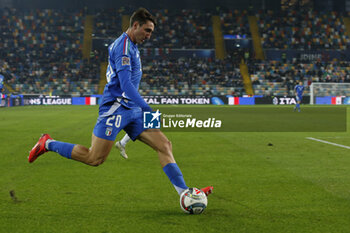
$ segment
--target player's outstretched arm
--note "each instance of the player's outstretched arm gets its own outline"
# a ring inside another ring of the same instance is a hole
[[[143,111],[152,111],[152,108],[146,103],[132,83],[130,78],[131,76],[131,72],[128,70],[120,70],[122,71],[118,72],[118,76],[120,80],[122,90],[124,91],[127,96],[131,99],[138,105],[142,108]]]

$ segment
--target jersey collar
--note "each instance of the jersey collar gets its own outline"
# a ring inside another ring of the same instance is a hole
[[[137,47],[137,46],[131,39],[126,32],[122,33],[125,34],[128,39],[131,43],[132,45]]]

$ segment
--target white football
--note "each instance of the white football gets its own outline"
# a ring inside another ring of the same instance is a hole
[[[191,214],[200,214],[204,211],[207,206],[208,200],[207,202],[207,197],[203,191],[199,189],[195,188],[189,188],[180,194],[180,206],[182,210],[186,213]]]

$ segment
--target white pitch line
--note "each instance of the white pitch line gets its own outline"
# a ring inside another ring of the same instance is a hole
[[[347,146],[343,145],[330,142],[323,140],[318,139],[311,137],[306,137],[306,139],[312,140],[328,144],[344,148],[349,149],[350,149],[350,146]]]

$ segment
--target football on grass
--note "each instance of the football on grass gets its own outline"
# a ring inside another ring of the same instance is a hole
[[[199,189],[195,188],[187,188],[180,196],[180,206],[182,210],[186,213],[191,214],[200,214],[204,211],[207,206],[207,197],[203,191]]]

